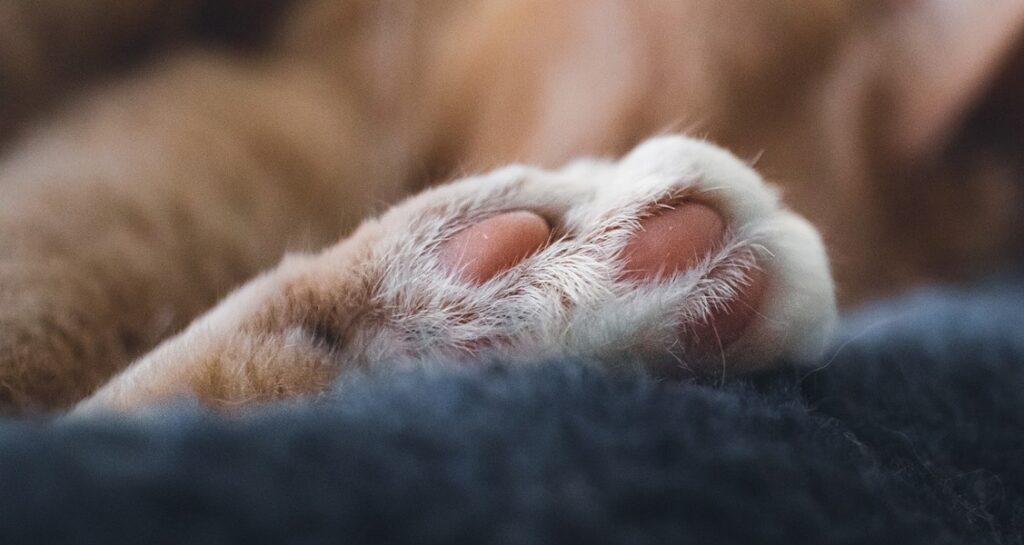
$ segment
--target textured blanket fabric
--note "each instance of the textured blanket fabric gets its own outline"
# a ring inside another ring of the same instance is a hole
[[[633,375],[598,371],[579,361],[517,368],[493,364],[450,374],[415,372],[355,381],[334,398],[310,406],[268,408],[244,418],[212,417],[184,407],[140,419],[67,422],[7,422],[0,425],[0,543],[176,543],[640,543],[863,543],[867,544],[1024,543],[1024,289],[1007,285],[968,292],[934,292],[875,307],[847,320],[843,338],[818,366],[722,385],[661,384]]]

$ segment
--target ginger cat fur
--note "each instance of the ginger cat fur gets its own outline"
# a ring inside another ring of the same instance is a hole
[[[1,7],[0,22],[19,32],[0,33],[1,96],[19,97],[0,106],[0,127],[9,127],[0,179],[0,404],[7,412],[69,408],[287,251],[334,244],[367,216],[410,192],[464,174],[516,161],[554,168],[580,156],[621,156],[650,135],[678,129],[709,138],[750,160],[783,190],[789,207],[811,219],[830,247],[841,301],[852,302],[928,279],[964,277],[1018,252],[1019,135],[982,123],[993,110],[1004,120],[1019,119],[1013,64],[1024,25],[1023,4],[1002,0],[979,6],[929,0],[893,2],[805,0],[780,4],[755,0],[541,1],[271,1],[225,13],[248,14],[263,41],[245,48],[200,41],[209,19],[198,2],[158,0],[142,3],[75,3],[75,18],[60,4],[12,0]],[[163,36],[129,63],[111,56],[145,37]],[[275,387],[243,399],[287,395]],[[54,32],[62,37],[60,47],[49,47]]]

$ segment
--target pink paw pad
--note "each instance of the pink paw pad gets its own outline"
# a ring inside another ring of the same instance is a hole
[[[623,280],[657,282],[693,267],[721,245],[726,234],[726,224],[721,215],[711,207],[696,202],[684,201],[671,207],[667,207],[640,221],[640,227],[625,246],[621,255],[623,262]],[[439,257],[443,265],[456,272],[461,278],[476,284],[484,283],[545,247],[551,239],[551,227],[542,217],[530,211],[511,211],[493,216],[458,232],[441,246]],[[706,322],[687,325],[680,335],[697,354],[712,355],[740,337],[755,317],[764,292],[765,277],[761,271],[750,271],[748,282],[731,302],[716,307]]]
[[[709,206],[694,202],[686,201],[657,213],[641,222],[641,227],[622,251],[625,262],[624,276],[630,279],[655,282],[696,265],[709,254],[717,250],[723,241],[726,231],[725,223],[720,214]],[[709,356],[719,352],[741,336],[757,314],[765,286],[765,277],[762,271],[755,269],[748,272],[747,282],[732,301],[716,307],[707,321],[688,325],[681,334],[687,339],[687,344],[700,355]]]
[[[545,220],[535,213],[527,211],[515,211],[495,215],[457,233],[443,244],[440,251],[440,258],[443,264],[451,270],[457,271],[460,277],[474,283],[481,284],[510,268],[542,248],[548,243],[552,231]]]

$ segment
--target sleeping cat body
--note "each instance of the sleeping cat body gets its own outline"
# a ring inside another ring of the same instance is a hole
[[[67,408],[291,248],[330,245],[382,204],[457,172],[519,161],[554,168],[577,156],[620,156],[649,135],[675,126],[692,127],[748,157],[764,151],[759,167],[782,181],[793,207],[811,218],[838,252],[837,271],[847,301],[876,289],[1005,254],[1017,189],[996,176],[966,190],[940,182],[906,215],[882,189],[893,178],[905,189],[941,170],[932,152],[949,144],[974,95],[990,81],[1022,18],[1014,1],[949,15],[925,2],[898,7],[810,0],[779,6],[749,0],[668,2],[421,1],[404,5],[310,0],[285,4],[268,45],[259,55],[207,50],[178,53],[85,95],[11,144],[0,175],[0,299],[0,400],[9,408]],[[418,197],[372,221],[320,256],[293,257],[237,292],[98,393],[93,405],[130,406],[188,391],[225,404],[315,390],[350,366],[432,355],[583,351],[619,361],[622,352],[675,362],[658,369],[719,369],[721,353],[735,371],[820,345],[831,310],[831,289],[818,239],[741,162],[689,139],[658,139],[616,161],[583,161],[553,171],[525,168],[502,170]],[[946,30],[953,20],[983,22],[990,42],[944,31],[944,39],[982,44],[967,61],[949,62],[963,78],[935,77],[903,49],[918,39],[894,40],[890,36],[930,17]],[[643,226],[688,226],[662,207],[693,211],[723,228],[694,227],[696,258],[668,253],[661,264],[629,252],[652,245]],[[466,238],[511,215],[527,224],[524,255],[480,254],[484,272],[461,259],[477,246]],[[918,94],[891,83],[893,73],[918,74],[936,103],[922,117]],[[734,342],[702,352],[693,331],[721,322]],[[892,229],[889,209],[901,218],[942,216],[948,230]],[[719,196],[703,177],[720,167],[732,172],[722,184],[746,189]],[[40,3],[11,3],[42,28],[52,15]],[[131,9],[196,9],[194,2],[163,0]],[[80,24],[118,25],[116,17],[79,18]],[[880,101],[894,113],[882,123],[872,115]],[[630,275],[630,266],[672,272],[665,275]],[[744,305],[760,311],[725,327]],[[528,187],[494,197],[490,185]],[[711,274],[720,259],[729,274]]]

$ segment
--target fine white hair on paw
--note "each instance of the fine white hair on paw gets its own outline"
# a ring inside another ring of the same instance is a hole
[[[409,237],[409,229],[387,229],[392,234],[376,244],[372,259],[378,269],[370,274],[382,278],[374,302],[391,313],[390,331],[379,331],[378,345],[392,347],[397,354],[446,355],[483,338],[501,355],[528,358],[560,352],[619,358],[624,348],[669,348],[681,323],[705,319],[716,301],[728,301],[745,279],[744,273],[754,266],[766,270],[769,280],[759,318],[725,356],[743,368],[783,357],[798,359],[812,358],[827,344],[836,314],[833,287],[823,244],[812,226],[780,205],[777,192],[734,156],[712,144],[671,135],[649,140],[619,161],[579,160],[556,172],[512,166],[484,176],[470,178],[424,193],[402,204],[381,218],[382,225],[416,225],[421,237]],[[619,254],[641,219],[656,204],[682,197],[696,198],[713,206],[728,222],[728,242],[690,270],[662,283],[646,285],[620,281]],[[556,236],[550,245],[482,286],[466,284],[442,269],[433,250],[455,230],[493,213],[518,209],[533,210],[550,221]],[[686,354],[676,354],[685,365]]]
[[[97,394],[132,405],[132,389],[152,392],[176,381],[184,384],[171,390],[188,392],[197,365],[246,365],[247,373],[307,367],[306,359],[320,359],[333,378],[347,370],[379,368],[399,362],[417,365],[500,356],[525,361],[570,353],[613,364],[631,361],[690,370],[709,365],[686,351],[678,333],[712,318],[716,309],[733,304],[756,268],[766,280],[756,317],[737,339],[714,355],[713,365],[726,373],[758,369],[777,361],[815,358],[829,342],[836,315],[834,291],[824,245],[814,228],[782,205],[776,190],[730,153],[709,143],[681,136],[663,136],[646,141],[620,160],[577,160],[556,171],[515,165],[425,191],[365,222],[352,236],[317,256],[296,255],[235,293],[205,317],[132,367]],[[644,219],[686,198],[713,208],[726,224],[725,240],[690,268],[653,283],[624,279],[621,253]],[[516,210],[532,211],[551,226],[551,240],[536,252],[482,283],[467,282],[440,261],[438,249],[459,231],[493,215]],[[285,339],[287,347],[271,350],[250,344]],[[282,372],[276,381],[301,380]],[[278,361],[249,361],[269,355]],[[231,357],[217,356],[229,346]]]

